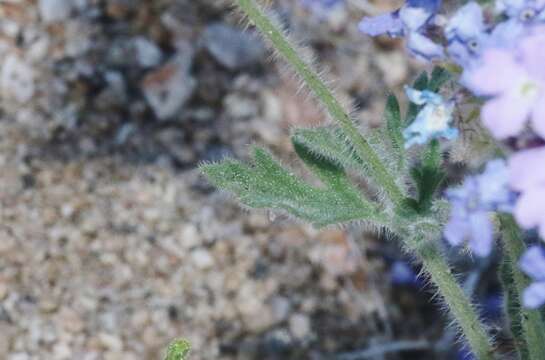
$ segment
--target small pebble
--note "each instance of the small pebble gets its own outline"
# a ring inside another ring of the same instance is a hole
[[[192,94],[196,84],[194,78],[189,74],[189,70],[192,60],[192,51],[188,50],[181,53],[173,60],[162,67],[148,74],[144,79],[142,83],[142,89],[147,100],[157,117],[161,120],[166,120],[176,115],[181,111],[183,106]]]
[[[299,314],[295,314],[290,317],[289,322],[289,328],[291,333],[295,338],[299,339],[303,339],[307,338],[310,334],[311,330],[311,324],[310,320],[307,315]]]
[[[50,23],[62,21],[67,19],[71,13],[73,1],[71,0],[39,0],[38,5],[40,16],[42,20],[46,23]]]
[[[16,100],[20,103],[28,102],[33,96],[35,91],[34,76],[34,70],[21,59],[14,55],[8,55],[3,64],[0,75],[0,88],[3,94]]]
[[[214,260],[210,253],[207,250],[203,249],[196,249],[191,252],[191,258],[196,267],[202,270],[207,270],[213,267],[214,265]]]
[[[143,37],[138,37],[133,40],[133,45],[135,49],[138,62],[141,66],[145,68],[149,68],[153,67],[157,65],[162,61],[163,55],[159,47],[149,40]]]
[[[208,26],[205,31],[202,37],[204,45],[210,54],[222,65],[231,70],[237,70],[257,63],[265,56],[265,48],[259,38],[246,32],[224,24],[217,23]]]
[[[114,335],[106,333],[99,333],[98,336],[101,345],[107,349],[109,350],[116,351],[121,351],[123,348],[123,344],[122,340],[118,337]]]

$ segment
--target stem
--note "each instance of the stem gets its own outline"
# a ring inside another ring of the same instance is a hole
[[[494,351],[491,342],[483,324],[480,320],[474,307],[453,275],[449,266],[444,259],[444,255],[439,250],[437,246],[433,243],[419,244],[416,242],[411,242],[412,249],[417,253],[421,260],[424,268],[431,278],[432,282],[437,286],[439,293],[443,298],[449,309],[454,319],[460,327],[472,350],[479,360],[492,360],[494,357]]]
[[[325,107],[332,118],[339,124],[348,140],[352,143],[357,154],[369,165],[370,175],[376,183],[382,187],[392,202],[400,207],[403,203],[404,197],[403,193],[397,185],[394,178],[388,171],[372,148],[359,132],[355,125],[331,91],[320,78],[310,65],[299,56],[295,48],[286,37],[280,28],[268,18],[263,8],[253,0],[235,0],[252,23],[256,25],[266,39],[272,43],[274,47],[302,78],[306,84]]]
[[[501,215],[500,218],[504,242],[505,254],[512,266],[514,284],[517,290],[519,303],[522,304],[522,300],[521,295],[525,288],[530,284],[530,280],[520,271],[516,265],[518,261],[525,251],[526,247],[520,230],[515,221],[511,215]],[[538,310],[532,310],[521,307],[521,313],[522,329],[528,348],[530,359],[535,360],[545,359],[545,325],[542,321],[541,315]]]
[[[518,359],[523,360],[530,360],[529,352],[527,342],[524,336],[525,335],[522,326],[522,322],[521,305],[519,299],[519,293],[515,284],[513,266],[508,256],[503,256],[502,262],[500,266],[500,277],[504,294],[504,308],[506,317],[509,321],[509,325],[513,338],[515,348],[518,354]]]
[[[339,125],[347,138],[353,146],[356,153],[369,166],[370,174],[376,184],[383,188],[391,201],[398,206],[403,206],[404,198],[404,193],[397,185],[394,177],[389,172],[373,149],[360,133],[355,125],[341,105],[311,66],[299,56],[294,45],[286,38],[281,29],[268,18],[263,9],[255,0],[235,0],[249,19],[272,44],[279,53],[294,69],[324,106],[330,115]],[[411,247],[421,258],[424,265],[459,325],[463,331],[472,349],[480,360],[493,360],[493,349],[485,330],[479,319],[475,310],[454,277],[436,246],[430,243],[423,247],[416,243]]]

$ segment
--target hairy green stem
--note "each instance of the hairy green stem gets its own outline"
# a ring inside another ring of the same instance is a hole
[[[271,21],[261,6],[254,0],[235,0],[251,21],[272,44],[275,48],[303,79],[306,84],[325,107],[332,118],[339,124],[348,140],[352,143],[356,152],[368,165],[374,181],[382,187],[392,202],[400,207],[403,203],[404,197],[402,190],[398,187],[394,178],[389,172],[367,141],[362,136],[349,116],[327,86],[313,69],[311,65],[301,58],[294,47],[276,24]]]
[[[507,256],[513,272],[512,276],[519,298],[519,303],[522,303],[521,295],[525,288],[530,284],[530,280],[520,271],[516,265],[526,248],[520,229],[511,215],[501,215],[500,218],[504,243],[505,256]],[[531,360],[540,360],[545,359],[545,325],[542,320],[539,310],[532,310],[521,307],[521,316],[520,316],[523,334],[523,338],[526,340],[529,355]]]
[[[382,162],[365,138],[361,135],[356,126],[342,106],[309,63],[302,59],[298,54],[295,46],[291,44],[282,31],[266,14],[262,7],[254,0],[235,0],[250,20],[273,45],[276,50],[294,69],[324,106],[332,118],[337,122],[352,145],[358,156],[368,165],[371,178],[383,189],[390,200],[397,206],[403,206],[405,197],[403,192],[398,186],[395,179]],[[421,259],[426,270],[430,275],[468,341],[473,351],[480,360],[493,360],[493,349],[484,327],[480,321],[475,310],[457,282],[443,256],[435,245],[431,243],[421,246],[417,243],[408,243]],[[411,238],[415,234],[408,234]]]
[[[457,281],[445,259],[445,257],[434,243],[430,242],[423,244],[416,242],[411,242],[411,248],[419,257],[426,272],[428,273],[450,311],[454,319],[457,323],[466,339],[472,351],[479,360],[490,360],[494,359],[494,352],[491,341],[482,322],[470,300]]]

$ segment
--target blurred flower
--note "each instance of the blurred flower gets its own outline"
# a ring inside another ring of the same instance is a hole
[[[545,4],[545,0],[496,0],[496,10],[500,13],[504,14],[511,18],[515,19],[521,22],[530,22],[534,20],[543,20]]]
[[[545,303],[545,252],[543,248],[539,246],[534,246],[527,250],[520,260],[519,265],[523,272],[524,272],[535,281],[525,289],[522,295],[523,305],[529,308],[537,308]]]
[[[492,249],[493,239],[493,227],[489,215],[490,211],[510,211],[513,200],[513,195],[508,186],[508,174],[506,165],[503,160],[493,160],[487,164],[484,172],[477,176],[467,177],[461,187],[447,190],[447,197],[451,203],[452,207],[450,219],[445,228],[444,233],[446,239],[452,246],[459,246],[465,241],[469,242],[470,249],[478,256],[484,257],[489,255]]]
[[[390,271],[390,275],[392,284],[397,285],[418,285],[419,283],[417,275],[409,264],[405,261],[397,260],[391,266]]]
[[[449,21],[445,29],[445,35],[448,42],[448,52],[450,56],[457,63],[463,66],[467,64],[470,59],[474,59],[480,52],[487,35],[483,12],[481,6],[474,2],[470,2],[459,9]]]
[[[492,133],[497,138],[502,139],[517,135],[524,127],[528,119],[532,119],[533,128],[540,136],[545,137],[545,66],[545,50],[545,26],[536,29],[526,36],[519,40],[516,50],[504,49],[489,49],[485,50],[478,64],[467,69],[463,76],[463,83],[477,95],[494,97],[484,105],[482,112],[483,123]]]
[[[440,9],[442,2],[441,0],[407,0],[405,4],[399,9],[399,15],[406,28],[410,31],[418,31],[427,25],[437,13]]]
[[[481,48],[481,54],[485,48],[515,49],[519,41],[529,29],[526,25],[518,21],[510,19],[496,25],[488,36],[486,37],[485,42]]]
[[[407,46],[409,50],[414,56],[427,60],[439,59],[444,57],[444,52],[443,47],[435,43],[430,39],[424,35],[425,30],[439,10],[441,6],[441,0],[408,0],[399,10],[373,17],[364,17],[359,24],[359,30],[363,33],[372,36],[387,34],[392,37],[401,36],[407,36],[408,41]]]
[[[477,359],[470,350],[469,350],[465,348],[458,350],[456,356],[457,354],[456,359],[459,360],[477,360]]]
[[[441,95],[426,90],[420,91],[406,86],[405,90],[408,97],[411,102],[418,105],[423,105],[414,122],[404,130],[403,134],[406,141],[405,147],[408,148],[416,144],[424,144],[431,139],[440,138],[452,139],[456,138],[458,134],[458,130],[451,127],[452,115],[454,105],[450,102],[446,102]]]
[[[545,238],[545,147],[523,151],[515,154],[509,160],[509,167],[510,183],[513,189],[520,192],[520,196],[517,201],[514,212],[515,217],[518,223],[524,228],[528,229],[538,226],[541,237]]]
[[[492,211],[499,211],[509,213],[513,211],[513,204],[515,196],[509,185],[509,169],[506,162],[500,158],[489,162],[486,166],[485,171],[476,178],[479,187],[480,201],[485,207]]]
[[[407,48],[412,56],[425,61],[438,60],[444,58],[444,48],[440,45],[433,42],[432,40],[418,32],[410,32],[407,37]]]
[[[501,293],[493,293],[486,296],[482,303],[482,315],[485,319],[492,320],[498,320],[502,318],[503,314],[503,303],[504,305],[503,297]]]
[[[361,32],[371,36],[377,36],[387,34],[392,37],[401,36],[404,32],[404,27],[399,15],[399,10],[394,12],[388,13],[380,15],[373,17],[366,17],[362,19],[358,26],[358,27]]]

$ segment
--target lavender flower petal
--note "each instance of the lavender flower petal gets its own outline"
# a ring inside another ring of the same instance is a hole
[[[487,212],[481,211],[472,214],[469,218],[469,222],[471,229],[471,237],[469,241],[469,245],[474,254],[480,257],[487,257],[491,252],[493,244],[493,231],[494,233],[493,225]]]
[[[535,280],[545,280],[545,251],[542,247],[538,246],[533,246],[527,250],[520,260],[519,265],[522,271],[524,272]]]
[[[525,289],[523,293],[523,305],[528,308],[535,309],[541,307],[545,302],[545,282],[537,282],[532,284]]]
[[[399,17],[398,12],[389,13],[380,15],[373,17],[366,17],[362,19],[358,25],[358,29],[363,33],[372,36],[377,36],[387,34],[393,37],[402,35],[404,30],[402,21]]]

